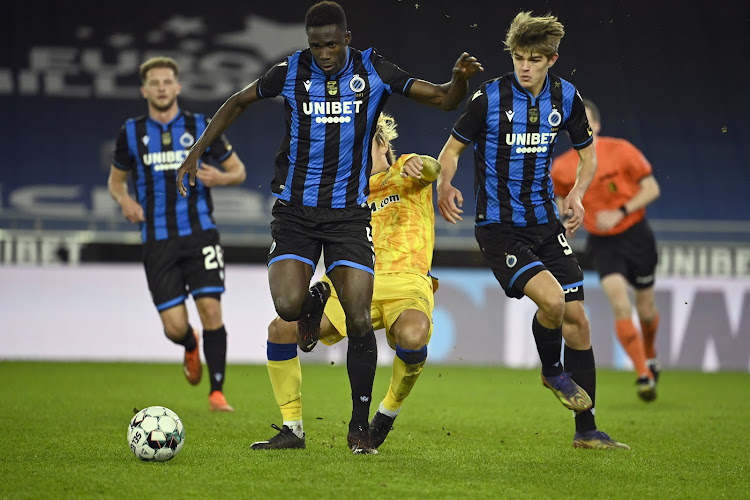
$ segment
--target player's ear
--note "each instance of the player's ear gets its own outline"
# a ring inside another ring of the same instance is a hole
[[[548,59],[547,67],[550,68],[553,66],[559,57],[559,53],[555,53],[552,57]]]
[[[345,34],[345,45],[349,45],[351,41],[351,31],[347,30]]]
[[[147,99],[145,84],[140,87],[140,92],[143,98],[146,99]]]

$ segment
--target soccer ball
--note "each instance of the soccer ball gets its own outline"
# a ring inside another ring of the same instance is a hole
[[[128,426],[128,443],[135,456],[144,461],[155,461],[162,462],[172,459],[182,448],[185,441],[185,429],[178,415],[168,408],[161,406],[151,406],[141,410],[134,415]]]

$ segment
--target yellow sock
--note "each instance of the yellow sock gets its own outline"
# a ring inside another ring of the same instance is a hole
[[[425,360],[417,364],[407,364],[396,355],[393,364],[391,382],[387,393],[382,403],[385,408],[391,411],[398,411],[402,405],[405,398],[409,395],[425,364]]]
[[[302,421],[301,391],[302,375],[299,357],[295,356],[294,358],[282,361],[268,361],[267,366],[268,371],[275,398],[280,409],[283,421]]]

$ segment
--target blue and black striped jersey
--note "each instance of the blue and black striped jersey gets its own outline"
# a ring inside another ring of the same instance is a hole
[[[372,48],[362,51],[348,47],[347,62],[344,68],[336,75],[326,75],[317,65],[309,49],[299,51],[273,67],[259,79],[257,86],[258,97],[267,98],[281,95],[285,100],[286,133],[276,157],[272,191],[277,197],[295,204],[315,207],[344,208],[366,205],[369,190],[368,183],[371,167],[370,149],[377,119],[391,93],[395,92],[407,96],[414,79],[411,75],[386,60]]]
[[[146,116],[128,119],[118,135],[113,163],[114,167],[131,172],[137,201],[143,206],[145,222],[140,223],[142,242],[185,236],[216,227],[212,215],[213,206],[209,188],[196,178],[196,185],[188,188],[188,196],[184,198],[177,192],[176,173],[192,146],[208,125],[204,114],[195,114],[181,110],[173,120],[164,125]],[[208,148],[202,160],[217,166],[232,154],[232,147],[223,135]]]
[[[474,141],[476,224],[502,223],[520,227],[539,225],[559,218],[550,172],[553,149],[560,131],[565,129],[569,132],[574,148],[580,149],[589,145],[593,139],[581,96],[572,84],[550,73],[540,94],[535,98],[518,83],[516,76],[511,72],[481,85],[470,97],[464,112],[454,125],[451,136],[465,144]]]

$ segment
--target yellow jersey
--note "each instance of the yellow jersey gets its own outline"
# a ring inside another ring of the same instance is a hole
[[[370,192],[368,200],[372,215],[372,234],[376,258],[375,273],[411,272],[427,275],[431,268],[435,238],[434,227],[434,213],[431,184],[424,185],[419,179],[400,176],[404,163],[415,154],[401,155],[397,161],[386,170],[373,175],[369,179]]]

